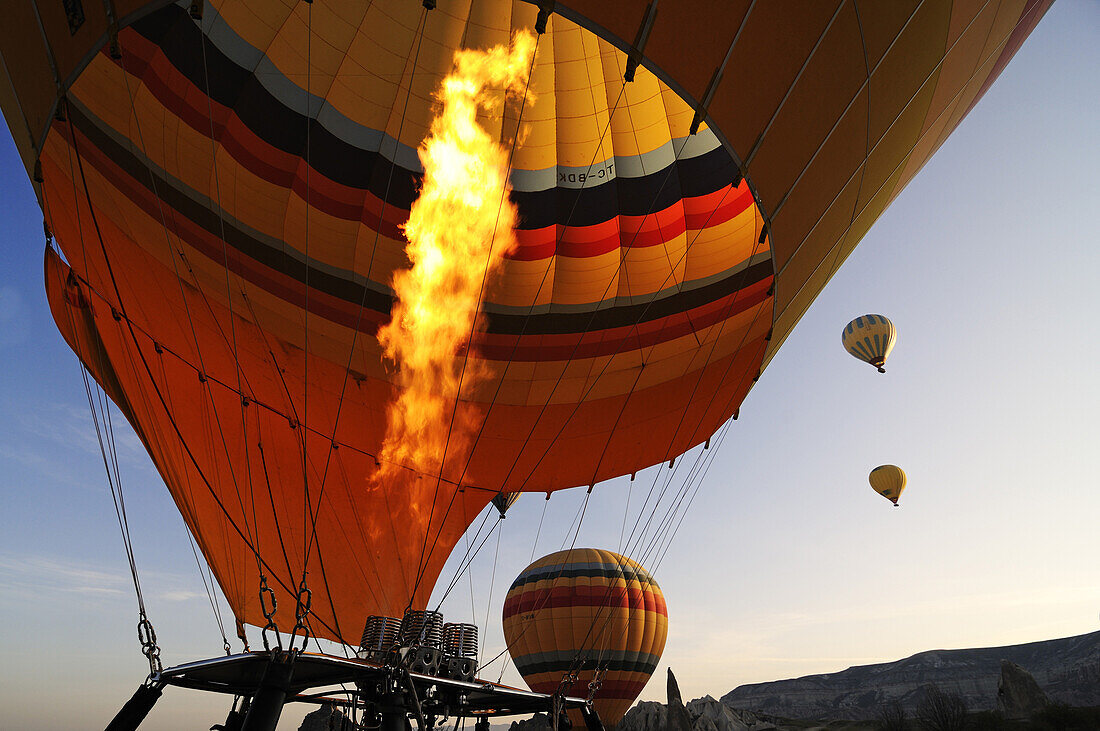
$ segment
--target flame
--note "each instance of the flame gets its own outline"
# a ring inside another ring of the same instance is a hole
[[[406,252],[412,267],[395,273],[391,286],[396,294],[391,321],[377,333],[386,357],[397,365],[399,394],[389,407],[387,429],[375,481],[386,480],[401,464],[423,473],[440,472],[444,460],[467,454],[477,420],[470,408],[458,408],[458,399],[488,375],[481,361],[464,356],[471,337],[485,325],[478,309],[484,288],[498,275],[504,255],[515,246],[516,208],[509,199],[508,154],[476,121],[479,109],[495,115],[502,112],[504,93],[524,93],[535,48],[534,36],[522,31],[514,36],[510,47],[457,51],[454,69],[444,80],[436,98],[441,106],[418,153],[425,170],[422,190],[403,229],[407,240]]]

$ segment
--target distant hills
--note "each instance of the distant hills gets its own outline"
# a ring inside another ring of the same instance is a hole
[[[872,719],[884,704],[898,700],[912,713],[923,696],[923,688],[933,683],[942,690],[962,696],[971,710],[995,709],[1002,659],[1014,662],[1032,674],[1051,701],[1072,706],[1100,706],[1100,631],[1084,635],[1003,647],[925,651],[895,662],[851,667],[839,672],[807,676],[793,679],[739,686],[720,699],[728,707],[790,718],[823,719]]]

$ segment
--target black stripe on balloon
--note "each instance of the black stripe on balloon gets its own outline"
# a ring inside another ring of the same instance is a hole
[[[513,659],[522,676],[528,676],[538,673],[564,673],[576,669],[576,664],[571,658],[560,661],[554,661],[527,663],[521,658]],[[641,661],[634,662],[625,660],[604,660],[598,664],[610,671],[637,672],[641,673],[652,674],[658,663]]]
[[[653,584],[653,579],[649,574],[643,571],[635,571],[628,567],[601,569],[588,568],[570,569],[563,569],[559,566],[550,566],[542,570],[526,572],[516,579],[511,588],[530,583],[562,577],[567,578],[596,577],[618,579]]]
[[[311,119],[307,133],[305,118],[272,95],[251,71],[240,67],[205,36],[183,8],[174,4],[141,18],[130,27],[159,48],[167,60],[199,90],[204,90],[209,77],[210,99],[232,110],[251,131],[268,144],[290,155],[303,156],[308,133],[311,167],[340,185],[370,191],[377,199],[388,198],[387,204],[407,211],[418,194],[422,175],[394,164],[379,153],[350,144]],[[579,189],[561,187],[531,192],[513,192],[510,197],[519,209],[520,229],[536,229],[554,225],[587,226],[605,222],[618,215],[639,216],[668,208],[681,198],[710,194],[731,183],[737,168],[723,146],[702,155],[675,161],[670,176],[666,167],[640,177],[618,177],[608,182]],[[204,74],[200,43],[205,43],[209,75]]]
[[[287,255],[283,249],[258,239],[229,220],[222,220],[210,206],[186,194],[158,172],[149,170],[135,154],[107,134],[75,104],[70,109],[73,126],[137,184],[214,237],[223,236],[226,244],[256,262],[286,277],[309,285],[311,289],[351,303],[357,308],[362,301],[367,308],[388,316],[393,299],[386,293],[371,289],[364,293],[364,285],[317,268],[309,268],[308,275],[301,261]],[[518,314],[487,313],[487,333],[534,336],[544,334],[570,334],[611,328],[628,327],[691,310],[772,276],[771,260],[765,260],[704,286],[682,292],[654,301],[590,311],[528,315]],[[223,263],[219,255],[217,264]]]

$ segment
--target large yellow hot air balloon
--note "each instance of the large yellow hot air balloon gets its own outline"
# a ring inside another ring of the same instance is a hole
[[[899,499],[906,486],[906,474],[901,468],[895,465],[882,465],[873,469],[869,474],[869,483],[875,491],[892,502],[897,508]]]
[[[46,288],[55,321],[67,342],[134,426],[239,620],[263,627],[262,581],[279,598],[271,622],[291,628],[303,578],[312,589],[311,632],[355,644],[367,615],[400,616],[406,607],[424,608],[451,548],[494,495],[585,486],[669,460],[706,441],[731,415],[833,272],[1003,69],[1050,3],[1025,0],[766,3],[683,0],[657,14],[657,2],[462,0],[418,3],[408,0],[242,0],[66,2],[27,0],[6,6],[0,29],[0,102],[57,243],[45,256]],[[398,303],[394,276],[410,267],[405,225],[427,175],[418,150],[431,131],[437,93],[459,50],[506,46],[515,32],[537,33],[535,52],[520,92],[494,87],[477,120],[504,152],[515,212],[514,242],[479,300],[477,326],[438,368],[461,377],[444,422],[468,428],[431,469],[386,454],[387,417],[404,384],[378,337]]]
[[[556,552],[535,561],[516,578],[507,594],[503,611],[504,634],[514,663],[532,690],[548,693],[557,692],[564,676],[574,671],[576,675],[566,694],[587,697],[594,677],[600,682],[593,704],[604,724],[615,726],[646,684],[659,661],[667,635],[668,614],[662,592],[650,574],[633,560],[606,550],[585,548]]]
[[[842,332],[842,344],[851,355],[876,367],[880,373],[885,373],[884,364],[894,346],[896,339],[896,329],[892,321],[882,315],[868,314],[851,320]]]

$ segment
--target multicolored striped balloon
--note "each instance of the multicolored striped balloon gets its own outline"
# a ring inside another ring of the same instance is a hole
[[[885,373],[884,364],[894,345],[896,338],[896,326],[885,316],[874,314],[868,314],[857,318],[848,323],[842,333],[842,344],[851,355],[876,367],[881,373]]]
[[[581,548],[553,553],[534,562],[519,575],[510,588],[503,609],[504,634],[514,663],[531,689],[538,692],[555,693],[569,671],[580,670],[566,694],[586,698],[597,670],[601,670],[600,685],[594,696],[594,706],[605,725],[616,725],[647,683],[659,661],[666,641],[668,620],[664,596],[649,572],[629,558],[601,549]],[[578,727],[582,720],[575,718],[573,726]]]

